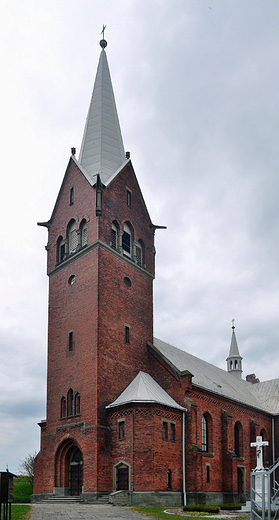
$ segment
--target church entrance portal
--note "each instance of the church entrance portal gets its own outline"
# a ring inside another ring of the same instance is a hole
[[[55,474],[55,484],[54,493],[58,496],[65,496],[69,495],[74,496],[78,496],[82,493],[83,479],[83,461],[82,452],[73,439],[68,439],[61,444],[56,453]]]
[[[82,491],[83,472],[82,461],[82,455],[80,450],[77,447],[73,452],[71,456],[69,473],[70,473],[69,483],[70,483],[69,487],[70,495],[73,496],[79,496]]]

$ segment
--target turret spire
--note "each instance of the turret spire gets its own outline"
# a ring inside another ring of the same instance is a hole
[[[232,323],[232,335],[229,354],[228,358],[226,359],[227,363],[227,371],[233,375],[238,379],[241,379],[242,369],[242,359],[243,359],[240,355],[238,346],[235,334],[235,327],[234,323],[235,321],[233,318]]]
[[[103,39],[99,42],[102,49],[100,56],[96,77],[87,117],[79,158],[80,163],[87,173],[93,184],[96,174],[100,175],[102,182],[106,183],[109,179],[122,165],[126,161],[125,154],[115,101],[105,48],[108,43]],[[105,26],[103,26],[102,34],[104,38],[104,35]]]

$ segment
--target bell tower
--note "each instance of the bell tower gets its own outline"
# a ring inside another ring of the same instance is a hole
[[[85,127],[79,159],[73,148],[56,202],[50,220],[39,224],[48,228],[47,261],[47,272],[49,279],[47,402],[46,420],[41,422],[41,448],[35,463],[34,500],[50,495],[82,495],[88,499],[112,490],[112,472],[109,466],[110,433],[106,418],[106,406],[114,401],[139,372],[147,370],[147,342],[153,342],[154,230],[133,167],[129,152],[125,155],[105,49],[107,42],[103,39],[100,43],[102,48]]]

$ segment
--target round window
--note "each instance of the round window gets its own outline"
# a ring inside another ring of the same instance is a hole
[[[75,281],[76,278],[75,275],[71,275],[69,278],[68,283],[69,285],[73,285]]]
[[[124,282],[127,287],[130,287],[132,283],[131,284],[131,280],[127,277],[124,277]]]

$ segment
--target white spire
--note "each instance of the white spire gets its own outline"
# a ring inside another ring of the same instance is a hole
[[[233,375],[238,379],[241,379],[242,369],[242,359],[243,359],[240,355],[235,333],[234,318],[232,321],[233,325],[232,326],[232,335],[230,349],[228,358],[226,359],[227,363],[227,371]]]
[[[104,184],[113,175],[126,160],[114,96],[108,64],[105,50],[106,44],[106,40],[101,40],[100,44],[102,48],[101,52],[94,86],[88,113],[79,158],[79,162],[86,172],[92,183],[94,182],[94,175],[99,173]]]

